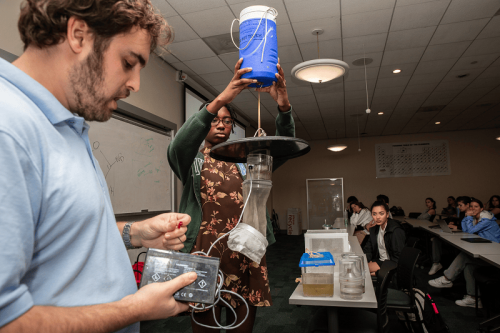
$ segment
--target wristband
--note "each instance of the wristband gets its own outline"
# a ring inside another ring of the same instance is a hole
[[[130,233],[131,225],[136,221],[132,221],[126,223],[123,229],[122,236],[122,238],[127,249],[136,249],[136,247],[132,245],[130,237]]]

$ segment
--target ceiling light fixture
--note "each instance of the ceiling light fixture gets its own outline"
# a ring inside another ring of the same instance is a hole
[[[313,30],[312,33],[317,36],[318,59],[311,60],[303,62],[293,67],[291,75],[301,80],[313,83],[321,83],[330,81],[341,77],[348,74],[349,68],[348,64],[340,60],[332,59],[320,59],[319,48],[319,35],[323,33],[323,29],[318,28]]]
[[[439,122],[440,121],[434,123],[437,125],[442,124]]]
[[[400,69],[397,69],[393,70],[394,75],[395,74],[398,74],[402,72]]]
[[[383,115],[385,113],[381,112],[378,112],[378,115]]]
[[[338,152],[342,151],[347,148],[347,145],[342,144],[338,144],[337,131],[336,129],[336,138],[335,143],[337,144],[328,147],[327,149],[334,152]]]
[[[500,141],[500,137],[498,137],[495,139]]]

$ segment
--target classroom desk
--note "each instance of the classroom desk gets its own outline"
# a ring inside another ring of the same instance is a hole
[[[461,238],[478,238],[479,236],[475,235],[467,234],[462,237],[443,235],[441,238],[462,251],[476,258],[480,258],[481,255],[498,255],[500,252],[500,244],[495,242],[489,243],[471,243],[461,240]]]
[[[500,268],[500,254],[487,254],[485,255],[480,255],[480,259],[481,259],[499,268]]]
[[[289,304],[316,306],[325,306],[328,310],[328,328],[329,332],[338,332],[338,307],[367,308],[377,308],[377,302],[375,292],[370,274],[368,270],[366,270],[365,281],[365,292],[361,300],[345,300],[340,297],[340,284],[339,279],[338,266],[335,266],[334,273],[334,297],[304,297],[303,294],[302,284],[298,285],[292,294],[289,299]],[[351,246],[351,251],[358,254],[364,254],[356,236],[351,236],[355,229],[352,225],[347,227],[349,235],[348,239]],[[367,262],[365,256],[365,267],[368,267]],[[334,226],[335,227],[342,227],[340,226]]]

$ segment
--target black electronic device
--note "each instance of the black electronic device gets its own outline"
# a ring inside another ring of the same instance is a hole
[[[147,252],[140,287],[142,287],[151,283],[169,281],[182,274],[194,271],[198,275],[196,280],[191,284],[177,291],[174,295],[174,300],[206,304],[213,304],[215,300],[218,273],[220,262],[219,258],[199,256],[183,253],[166,250],[152,249],[151,247]]]
[[[482,238],[461,238],[461,240],[471,243],[492,243],[492,241]]]

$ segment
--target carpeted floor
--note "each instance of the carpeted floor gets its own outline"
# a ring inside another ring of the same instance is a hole
[[[295,278],[300,276],[300,270],[298,266],[300,257],[304,251],[304,236],[297,236],[277,235],[277,243],[267,249],[267,259],[273,302],[273,306],[258,309],[254,332],[265,333],[285,333],[306,332],[312,315],[320,308],[315,307],[288,305],[288,299],[296,287]],[[427,282],[431,277],[427,274],[429,267],[416,269],[417,288],[429,293],[434,298],[444,320],[452,333],[468,332],[475,332],[478,325],[484,318],[476,317],[474,308],[465,308],[455,305],[455,300],[462,298],[465,291],[465,283],[464,279],[459,279],[451,289],[436,289],[429,286]],[[164,320],[141,323],[141,333],[158,333],[162,332],[177,333],[192,332],[190,316],[183,316]],[[404,326],[398,322],[396,316],[391,314],[391,332],[406,332]],[[454,249],[446,249],[442,265],[446,267],[456,255]],[[442,276],[441,271],[431,278]]]

